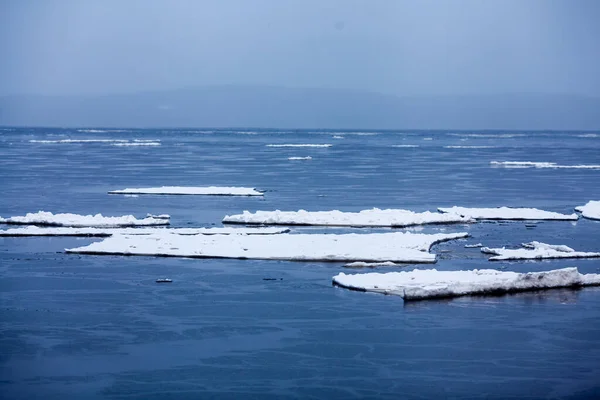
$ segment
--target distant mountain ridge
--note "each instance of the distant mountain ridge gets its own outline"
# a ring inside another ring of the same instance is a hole
[[[0,97],[0,125],[11,126],[104,127],[134,127],[145,128],[168,127],[237,127],[377,129],[504,129],[527,130],[600,130],[600,98],[574,95],[542,94],[517,94],[404,97],[352,90],[271,87],[267,86],[232,86],[211,86],[187,89],[98,96],[45,96],[29,95]]]

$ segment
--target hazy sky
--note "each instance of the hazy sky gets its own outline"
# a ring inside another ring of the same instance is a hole
[[[302,87],[327,87],[361,89],[403,95],[456,94],[523,92],[600,95],[600,0],[363,0],[0,0],[0,95],[27,93],[47,94],[114,93],[218,84],[263,84]]]

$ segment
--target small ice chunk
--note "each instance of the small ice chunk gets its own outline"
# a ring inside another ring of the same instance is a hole
[[[549,271],[522,273],[492,270],[493,269],[452,271],[422,270],[382,273],[349,274],[341,273],[333,277],[333,284],[349,289],[402,296],[404,301],[454,297],[469,295],[495,295],[507,293],[557,288],[565,288],[600,285],[600,274],[580,274],[576,268],[566,268]]]
[[[36,213],[29,213],[24,216],[17,216],[6,218],[0,218],[0,223],[20,225],[36,225],[53,226],[76,227],[119,227],[142,226],[169,225],[169,219],[158,219],[149,217],[142,219],[138,219],[131,215],[127,215],[118,217],[106,217],[101,214],[91,215],[81,215],[68,213],[56,214],[49,212],[40,211]]]
[[[392,145],[392,147],[401,148],[415,148],[420,147],[419,145],[405,144],[403,145]]]
[[[281,148],[287,148],[285,147],[294,148],[327,148],[332,146],[332,144],[267,144],[266,147]]]
[[[565,245],[553,245],[535,241],[521,245],[525,248],[520,249],[492,248],[484,247],[480,250],[484,253],[494,255],[488,259],[491,261],[518,260],[534,260],[545,259],[568,258],[595,258],[600,257],[600,252],[579,252]]]
[[[418,213],[401,209],[389,209],[383,210],[375,208],[367,210],[363,210],[359,212],[343,212],[338,210],[326,211],[307,211],[303,210],[295,211],[257,211],[253,214],[246,210],[241,214],[224,216],[223,223],[274,225],[296,225],[329,226],[376,227],[402,227],[414,225],[452,223],[466,223],[471,222],[471,218],[461,216],[457,214],[449,214],[433,213],[428,211]]]
[[[253,188],[239,187],[217,187],[213,186],[205,187],[189,187],[167,186],[160,187],[140,188],[128,188],[121,190],[115,190],[107,192],[110,194],[143,194],[166,195],[208,195],[231,196],[263,196],[263,193]]]
[[[151,218],[160,219],[169,219],[171,218],[169,214],[165,214],[155,215],[149,213],[148,212],[147,217]]]
[[[304,157],[289,157],[288,160],[312,160],[312,157],[311,156],[308,156]]]
[[[454,206],[450,208],[438,208],[438,211],[445,213],[450,213],[472,218],[476,219],[499,220],[578,220],[578,215],[573,213],[569,215],[546,211],[533,208],[511,208],[507,207],[489,208],[471,208]]]
[[[204,235],[188,236],[160,233],[149,235],[116,235],[86,246],[65,250],[69,253],[183,257],[202,258],[227,258],[305,261],[359,261],[380,262],[387,261],[407,263],[435,263],[435,254],[427,253],[433,244],[444,241],[467,237],[468,233],[438,234],[421,234],[395,232],[391,233],[357,234],[295,234],[273,235],[218,235],[208,236]]]
[[[347,268],[371,268],[383,266],[399,266],[400,264],[388,261],[382,262],[369,262],[355,261],[357,262],[353,262],[342,265]]]
[[[509,168],[542,168],[565,169],[600,169],[600,165],[560,165],[556,163],[552,162],[541,162],[519,161],[492,161],[489,163],[493,166]]]
[[[480,243],[476,243],[478,244],[467,244],[463,247],[468,248],[479,248],[484,246]]]
[[[585,205],[576,207],[575,210],[581,212],[583,217],[590,219],[600,220],[600,201],[590,201]]]
[[[161,142],[128,142],[126,143],[113,143],[112,146],[124,147],[139,146],[161,146]]]

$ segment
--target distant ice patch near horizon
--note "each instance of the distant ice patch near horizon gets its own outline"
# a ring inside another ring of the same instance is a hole
[[[505,133],[491,134],[493,133],[487,134],[467,133],[463,134],[459,133],[451,133],[448,135],[466,138],[508,138],[523,137],[527,136],[526,134],[518,133]]]
[[[520,161],[491,161],[490,165],[498,167],[513,168],[542,168],[565,169],[600,169],[600,165],[560,165],[556,163],[552,162],[542,162]]]
[[[29,213],[24,216],[15,216],[7,218],[0,218],[0,223],[18,225],[34,225],[51,226],[74,227],[122,227],[145,226],[169,225],[169,219],[146,217],[148,218],[138,219],[132,215],[128,215],[116,217],[108,217],[101,214],[91,215],[84,215],[65,213],[54,214],[50,212],[40,211],[36,213]]]
[[[333,277],[333,284],[347,289],[391,295],[401,296],[405,301],[456,297],[468,295],[494,295],[535,290],[559,288],[575,288],[600,285],[600,274],[580,274],[576,268],[564,268],[550,271],[522,273],[489,269],[453,271],[439,271],[435,269],[382,273],[347,274],[341,273]]]
[[[245,210],[242,214],[228,215],[223,218],[223,223],[271,225],[294,225],[327,226],[374,227],[405,227],[415,225],[453,223],[465,223],[472,222],[471,217],[465,217],[455,214],[445,214],[427,211],[418,213],[401,209],[389,209],[383,210],[375,208],[356,212],[343,212],[338,210],[326,211],[308,211],[304,210],[294,211],[257,211],[253,213]]]
[[[266,147],[279,148],[327,148],[332,147],[332,144],[267,144]]]
[[[108,194],[138,194],[161,195],[203,195],[226,196],[263,196],[263,193],[253,188],[241,187],[219,187],[215,186],[199,187],[161,186],[163,187],[135,188],[129,188],[118,190],[109,191]]]
[[[289,232],[289,229],[268,227],[239,228],[223,227],[197,228],[147,228],[143,227],[115,228],[101,228],[49,227],[26,226],[25,227],[0,230],[0,236],[19,237],[44,236],[61,236],[84,237],[108,237],[114,235],[147,235],[158,234],[189,235],[210,235],[249,234],[260,234],[264,235],[273,234],[279,234]]]
[[[585,205],[576,207],[575,210],[581,212],[583,217],[589,219],[600,220],[600,201],[595,201],[591,200]]]
[[[521,260],[558,259],[556,258],[595,258],[600,257],[600,252],[579,252],[565,245],[552,245],[540,242],[535,241],[522,244],[522,249],[491,248],[485,247],[481,247],[481,252],[493,255],[489,260],[494,261]]]
[[[444,146],[444,148],[451,149],[481,149],[496,148],[496,146],[484,146],[470,145],[472,146],[466,145],[450,145],[448,146]]]
[[[115,146],[121,147],[138,146],[161,146],[161,142],[128,142],[124,143],[113,143],[110,145]]]
[[[387,261],[407,263],[434,263],[437,256],[428,252],[434,243],[467,237],[469,233],[435,234],[418,234],[406,232],[393,232],[395,233],[347,234],[294,234],[272,235],[202,235],[190,236],[163,234],[143,235],[116,235],[99,242],[76,248],[66,249],[66,253],[90,254],[156,256],[203,258],[228,258],[303,261],[351,261],[382,262]]]
[[[392,147],[401,148],[416,148],[420,147],[419,145],[409,144],[402,144],[398,145],[392,145]]]
[[[95,143],[127,143],[130,141],[126,139],[61,139],[59,140],[29,140],[30,143],[54,144],[74,144]]]
[[[453,206],[449,208],[439,207],[438,211],[445,213],[455,214],[474,219],[482,220],[578,220],[578,215],[574,213],[569,215],[532,208],[512,208],[508,207],[486,208],[474,208]]]
[[[312,160],[312,157],[311,156],[308,156],[304,157],[288,157],[288,160]]]

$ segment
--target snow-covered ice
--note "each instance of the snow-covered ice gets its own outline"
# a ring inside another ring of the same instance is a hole
[[[590,201],[585,205],[576,207],[575,210],[581,212],[583,217],[590,219],[593,219],[600,220],[600,201]]]
[[[471,222],[471,218],[459,216],[458,214],[445,214],[427,211],[418,213],[401,209],[389,209],[383,210],[375,208],[358,212],[343,212],[338,210],[328,211],[307,211],[303,210],[295,211],[257,211],[253,213],[245,211],[241,214],[224,216],[223,223],[278,225],[296,225],[329,226],[376,227],[402,227],[414,225],[452,223],[462,223]]]
[[[267,144],[266,147],[283,148],[289,147],[292,148],[327,148],[332,146],[332,144]]]
[[[420,234],[396,232],[390,233],[356,234],[295,234],[273,235],[219,235],[207,236],[203,235],[189,236],[164,234],[142,235],[114,235],[100,242],[77,248],[65,249],[69,253],[94,254],[104,254],[206,258],[268,259],[277,260],[308,261],[389,261],[408,263],[434,263],[437,256],[428,252],[433,244],[443,241],[467,237],[467,233],[439,234]]]
[[[349,268],[371,268],[383,266],[399,266],[399,264],[392,262],[388,261],[384,262],[371,262],[355,261],[357,262],[353,262],[345,264],[344,263],[344,267]]]
[[[172,217],[168,214],[162,214],[156,215],[148,213],[147,216],[147,217],[151,218],[162,219],[169,219]]]
[[[467,244],[463,247],[468,248],[479,248],[484,246],[480,243],[476,243],[478,244]]]
[[[476,219],[499,220],[577,220],[578,216],[574,213],[569,215],[532,208],[512,208],[508,207],[488,208],[472,208],[455,206],[450,208],[438,208],[438,212],[455,214]]]
[[[444,146],[445,148],[452,149],[480,149],[495,148],[495,146],[480,146],[474,145],[470,146],[466,145],[463,146],[459,145],[450,145],[448,146]]]
[[[337,139],[344,139],[344,136],[339,135],[335,135],[333,136],[332,137],[332,138]]]
[[[253,188],[239,187],[218,187],[214,186],[204,187],[190,187],[168,186],[164,186],[160,187],[140,188],[128,188],[121,190],[115,190],[107,192],[110,194],[143,194],[166,195],[210,195],[233,196],[263,196],[263,193]]]
[[[312,157],[311,156],[308,156],[304,157],[289,157],[288,160],[312,160]]]
[[[53,226],[76,227],[120,227],[143,226],[168,225],[170,223],[168,219],[160,219],[148,217],[143,219],[138,219],[132,215],[128,215],[116,217],[108,217],[101,214],[91,215],[82,215],[67,213],[54,214],[50,212],[40,211],[36,213],[29,213],[24,216],[15,216],[7,218],[0,217],[0,223],[20,225],[38,225]]]
[[[63,139],[61,140],[29,140],[30,143],[56,144],[73,144],[94,143],[126,143],[129,141],[125,139]]]
[[[139,142],[134,142],[114,143],[110,144],[113,146],[123,147],[140,146],[161,146],[161,142]]]
[[[481,250],[484,253],[494,255],[488,259],[492,261],[519,260],[534,260],[545,259],[568,258],[595,258],[600,257],[600,252],[580,252],[564,245],[554,245],[533,241],[533,242],[522,244],[523,248],[519,249],[494,248],[482,247]]]
[[[560,165],[553,162],[541,162],[519,161],[492,161],[489,163],[493,166],[496,166],[508,168],[541,168],[564,169],[600,169],[600,165]]]
[[[20,237],[31,236],[85,236],[106,237],[114,235],[149,235],[162,233],[180,235],[214,235],[218,234],[222,235],[235,234],[260,234],[264,235],[273,234],[279,234],[289,232],[289,229],[268,227],[242,228],[219,227],[203,228],[84,228],[62,227],[49,227],[27,226],[24,227],[0,230],[0,236],[16,236]]]
[[[399,145],[392,145],[392,147],[401,148],[414,148],[421,147],[418,145],[406,144],[403,144]]]
[[[576,268],[565,268],[550,271],[522,273],[487,269],[481,270],[439,271],[435,269],[382,273],[347,274],[341,273],[333,277],[333,284],[349,289],[401,296],[406,301],[433,298],[444,298],[468,295],[495,295],[507,293],[557,288],[572,288],[600,285],[600,274],[580,274]]]

